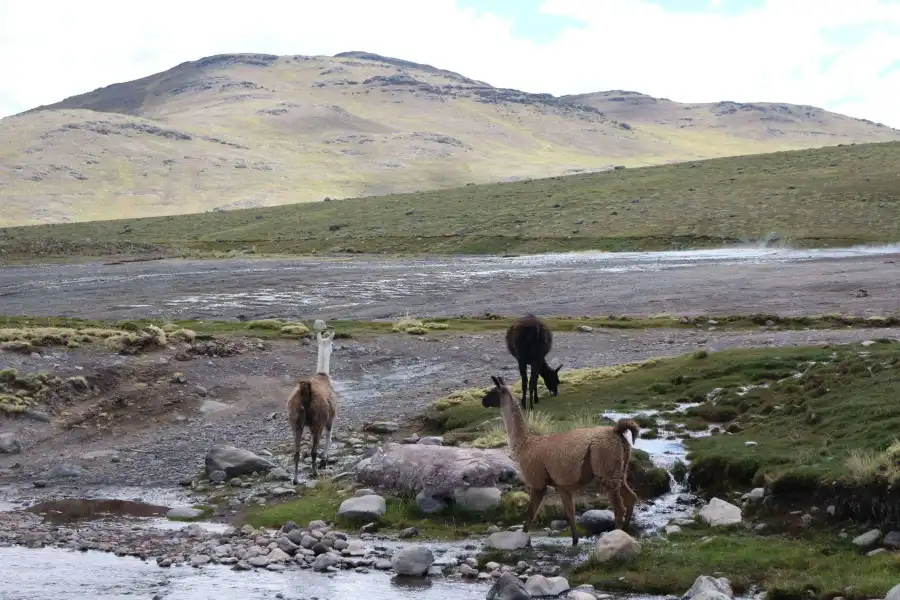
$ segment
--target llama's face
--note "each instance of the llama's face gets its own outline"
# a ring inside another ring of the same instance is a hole
[[[543,375],[543,379],[546,386],[551,395],[555,397],[558,396],[558,390],[560,382],[559,376],[559,372],[562,366],[561,364],[560,366],[553,370],[548,371],[547,373]]]
[[[486,393],[482,399],[482,406],[489,408],[500,408],[504,401],[512,401],[512,397],[507,387],[500,376],[492,376],[495,387]]]

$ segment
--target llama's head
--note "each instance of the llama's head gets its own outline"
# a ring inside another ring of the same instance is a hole
[[[562,367],[562,364],[555,369],[553,369],[548,366],[541,372],[541,376],[550,394],[555,397],[558,396],[558,390],[560,381],[559,376],[559,372]]]
[[[500,408],[504,402],[508,402],[515,403],[508,388],[500,376],[492,376],[491,378],[495,386],[482,397],[482,406],[492,408]]]

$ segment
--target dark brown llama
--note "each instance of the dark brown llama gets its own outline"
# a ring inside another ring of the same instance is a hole
[[[526,407],[525,401],[527,392],[529,399],[529,410],[533,410],[534,404],[538,403],[537,384],[537,378],[539,374],[552,396],[558,396],[559,374],[562,365],[553,370],[546,361],[546,356],[552,348],[552,332],[546,324],[533,314],[527,314],[513,322],[507,330],[506,339],[507,347],[510,353],[518,362],[522,383],[521,407],[524,411]],[[530,381],[527,375],[527,366],[531,367]]]
[[[317,452],[320,439],[324,431],[326,436],[325,445],[321,460],[321,467],[325,468],[332,439],[332,429],[335,416],[338,397],[332,386],[328,375],[317,372],[314,376],[301,378],[287,401],[287,410],[288,420],[294,436],[294,447],[293,460],[294,466],[293,483],[298,484],[298,469],[301,439],[304,427],[309,427],[311,438],[311,455],[312,477],[317,477]]]

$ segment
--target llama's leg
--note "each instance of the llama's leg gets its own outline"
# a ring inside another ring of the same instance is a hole
[[[322,429],[316,428],[311,428],[312,439],[311,444],[311,459],[312,477],[316,478],[318,474],[317,467],[317,452]]]
[[[326,434],[325,443],[322,455],[321,464],[321,468],[326,468],[330,448],[332,440],[332,427],[328,426],[326,429]]]
[[[615,525],[616,529],[622,529],[625,510],[621,493],[621,482],[609,482],[607,485],[607,495],[610,503],[613,509],[615,520]]]
[[[571,492],[569,491],[560,489],[558,490],[561,497],[563,507],[568,521],[570,525],[572,537],[572,545],[577,547],[579,539],[576,527],[574,500]]]
[[[547,490],[546,487],[541,489],[528,488],[529,498],[529,505],[525,517],[525,523],[522,531],[526,533],[528,532],[531,526]]]
[[[634,508],[639,499],[637,495],[630,487],[627,482],[623,482],[620,493],[622,497],[625,508],[625,511],[623,529],[627,530],[630,526],[632,521]]]
[[[538,401],[537,394],[538,380],[540,369],[540,365],[532,364],[529,383],[529,409],[533,410],[535,405]]]
[[[521,380],[522,394],[521,401],[521,405],[523,412],[526,408],[526,395],[528,392],[528,380],[527,371],[528,367],[526,363],[520,361],[519,366]]]
[[[295,486],[298,482],[298,474],[300,453],[301,441],[303,430],[303,425],[299,424],[294,426],[294,451],[293,456],[294,472],[292,481]]]

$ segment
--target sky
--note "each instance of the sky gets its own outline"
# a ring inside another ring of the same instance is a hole
[[[118,82],[136,79],[212,54],[244,52],[320,55],[359,50],[430,64],[502,87],[560,95],[615,89],[635,91],[683,102],[773,101],[812,105],[900,128],[900,0],[327,0],[269,0],[259,3],[228,0],[155,0],[136,9],[118,0],[0,0],[0,117]]]

